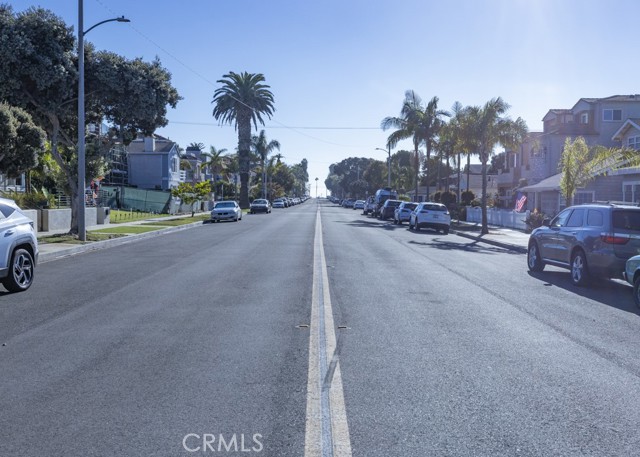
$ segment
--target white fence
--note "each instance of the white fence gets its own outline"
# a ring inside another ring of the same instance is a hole
[[[526,230],[526,223],[524,222],[526,218],[526,212],[519,213],[512,210],[508,210],[491,208],[487,208],[487,216],[488,224],[491,225],[512,228],[522,230]],[[466,218],[467,222],[482,222],[482,215],[480,207],[467,207],[466,212]]]

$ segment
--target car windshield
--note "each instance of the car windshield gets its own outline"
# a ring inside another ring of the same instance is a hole
[[[220,203],[216,203],[215,207],[216,209],[223,208],[231,208],[235,207],[235,203],[233,202],[218,202]]]
[[[268,202],[265,200],[255,200],[254,199],[253,204],[265,204]]]

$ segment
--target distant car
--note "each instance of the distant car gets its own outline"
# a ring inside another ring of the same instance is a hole
[[[211,222],[218,222],[224,220],[233,220],[237,222],[242,219],[242,211],[237,202],[233,201],[220,201],[215,203],[213,210],[211,212]]]
[[[376,207],[375,198],[374,196],[371,196],[366,199],[365,204],[363,210],[363,214],[366,215],[373,213]]]
[[[355,210],[358,209],[364,209],[365,201],[363,200],[356,200],[354,203],[353,209]]]
[[[264,199],[255,199],[250,205],[250,214],[254,214],[259,212],[270,213],[272,208],[271,204],[268,200]]]
[[[432,202],[423,202],[418,204],[410,216],[409,225],[409,229],[414,229],[417,231],[423,228],[431,228],[437,231],[441,231],[445,234],[449,234],[451,219],[450,214],[447,208],[444,204]]]
[[[272,208],[285,208],[286,206],[284,200],[280,199],[276,199],[273,201]]]
[[[379,210],[378,213],[379,213],[378,217],[380,220],[384,220],[394,217],[395,209],[403,202],[399,200],[387,199]]]
[[[538,272],[543,270],[546,264],[562,267],[570,270],[571,281],[578,286],[587,286],[593,277],[612,278],[622,278],[628,259],[640,253],[640,207],[622,204],[606,203],[591,203],[567,207],[552,219],[544,219],[542,227],[534,229],[529,238],[527,262],[529,270]]]
[[[351,198],[343,200],[342,205],[342,207],[347,208],[353,208],[354,202],[355,204],[355,199]]]
[[[417,203],[411,202],[403,202],[394,210],[394,223],[401,225],[404,221],[409,222],[412,211],[417,207]]]
[[[0,198],[0,281],[9,292],[19,292],[27,290],[32,284],[39,253],[37,239],[33,221],[23,213],[13,200]]]

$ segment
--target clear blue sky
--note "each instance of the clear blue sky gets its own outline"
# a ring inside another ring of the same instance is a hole
[[[571,108],[580,98],[640,93],[640,62],[636,50],[640,0],[397,0],[392,2],[375,0],[153,0],[84,0],[85,28],[107,18],[123,15],[132,20],[131,24],[111,23],[95,28],[86,38],[98,48],[151,61],[157,55],[172,74],[172,82],[184,99],[168,113],[169,125],[157,132],[185,146],[194,141],[233,151],[237,145],[237,134],[232,126],[220,126],[213,118],[211,100],[218,81],[227,71],[263,73],[275,97],[275,116],[264,125],[268,139],[278,139],[287,164],[308,158],[312,197],[315,193],[315,177],[319,178],[318,194],[323,195],[329,164],[351,156],[385,158],[384,148],[388,134],[378,128],[383,117],[398,115],[406,89],[413,89],[426,101],[438,95],[441,109],[449,109],[456,100],[465,105],[479,105],[499,95],[511,105],[510,116],[524,118],[531,130],[542,130],[542,118],[550,108]],[[77,24],[77,2],[72,0],[10,1],[17,12],[36,5],[52,10],[75,28]]]

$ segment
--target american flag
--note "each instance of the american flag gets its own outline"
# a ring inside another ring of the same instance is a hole
[[[517,212],[521,212],[525,204],[527,199],[526,195],[522,194],[521,195],[516,201],[515,208],[516,213]]]

